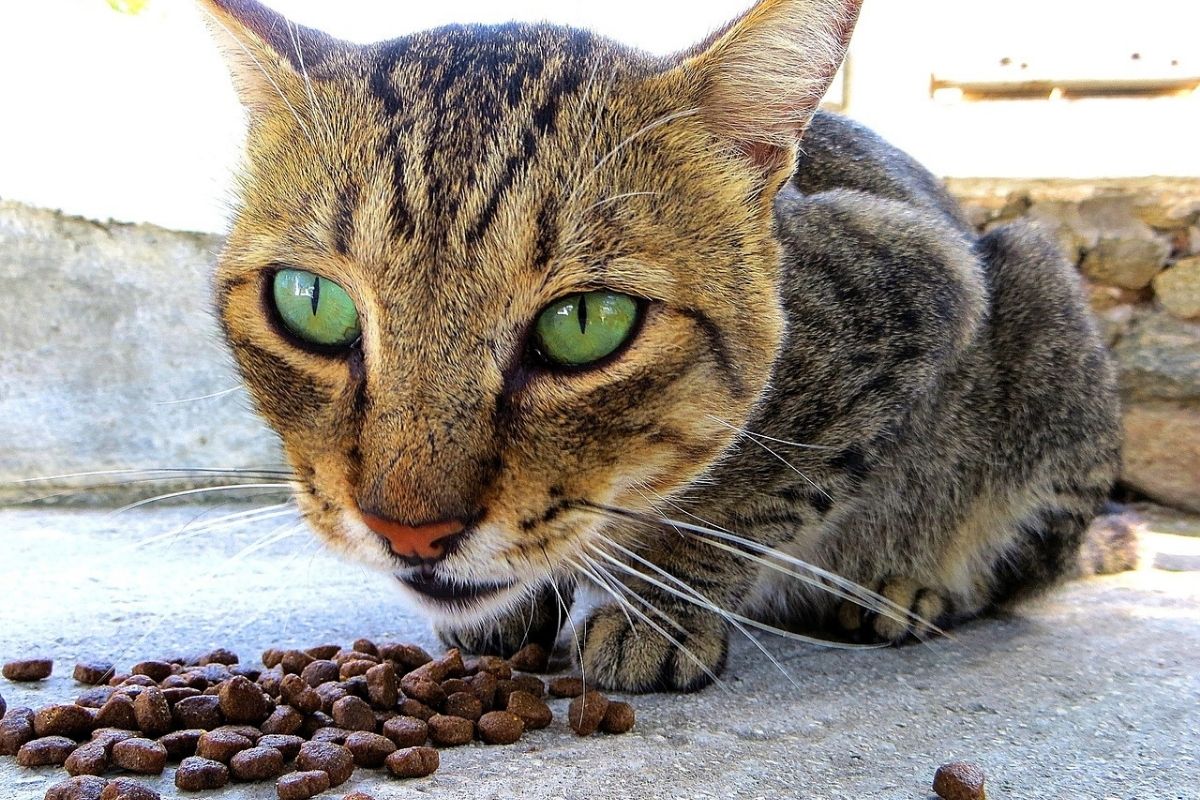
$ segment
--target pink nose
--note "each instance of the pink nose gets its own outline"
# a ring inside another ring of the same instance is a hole
[[[465,530],[465,524],[459,520],[448,520],[412,526],[379,516],[362,510],[363,520],[370,529],[388,542],[391,550],[396,556],[427,561],[434,561],[444,556],[451,541]]]

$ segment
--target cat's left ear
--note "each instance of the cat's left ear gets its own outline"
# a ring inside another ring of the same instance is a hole
[[[734,148],[769,183],[774,183],[779,173],[789,169],[797,143],[840,66],[860,10],[861,0],[759,0],[750,10],[680,58],[680,66],[700,87],[700,114],[707,125]]]
[[[198,4],[222,50],[243,104],[252,111],[262,112],[277,109],[292,102],[288,97],[295,91],[303,91],[304,76],[344,44],[322,32],[298,25],[255,0],[198,0]]]

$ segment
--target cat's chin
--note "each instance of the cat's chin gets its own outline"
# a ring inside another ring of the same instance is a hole
[[[414,570],[406,573],[396,573],[395,576],[407,595],[430,617],[439,622],[452,622],[458,624],[482,622],[497,616],[518,597],[524,594],[523,586],[515,581],[493,582],[475,582],[447,579],[439,576],[431,570]]]

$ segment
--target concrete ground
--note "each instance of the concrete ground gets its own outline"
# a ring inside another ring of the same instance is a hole
[[[508,747],[470,746],[443,751],[442,768],[430,778],[402,783],[365,769],[325,797],[338,798],[356,788],[382,798],[427,797],[462,798],[928,798],[934,769],[948,760],[972,760],[987,770],[990,798],[1199,798],[1200,786],[1200,521],[1182,517],[1157,517],[1144,540],[1144,566],[1136,572],[1078,582],[1011,616],[968,624],[950,639],[899,649],[854,652],[820,649],[771,638],[762,640],[795,680],[795,686],[744,640],[734,647],[724,684],[696,695],[635,697],[638,725],[630,735],[578,739],[565,726],[562,700],[553,725]],[[289,519],[160,538],[216,510],[208,506],[119,513],[91,510],[0,510],[0,661],[43,652],[56,660],[56,675],[42,685],[19,685],[0,680],[0,692],[11,706],[66,702],[80,691],[69,676],[76,659],[109,659],[127,666],[137,660],[227,645],[249,661],[269,645],[305,646],[366,636],[434,644],[422,620],[403,609],[391,579],[337,561],[303,531],[255,550],[247,549]],[[65,776],[60,770],[26,770],[3,758],[0,762],[0,799],[40,800],[47,786]],[[213,799],[275,797],[271,784],[205,793]],[[166,797],[176,796],[170,771],[150,782]]]

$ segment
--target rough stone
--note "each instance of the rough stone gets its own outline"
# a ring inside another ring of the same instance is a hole
[[[1148,286],[1154,277],[1165,264],[1170,253],[1169,243],[1157,238],[1130,239],[1106,238],[1101,240],[1085,255],[1081,268],[1088,277],[1098,282],[1130,289],[1139,289]]]
[[[1118,363],[1122,398],[1127,402],[1150,400],[1200,401],[1200,324],[1177,319],[1168,314],[1157,311],[1138,311],[1129,331],[1116,345],[1113,350]]]
[[[1200,408],[1167,402],[1133,404],[1124,410],[1123,419],[1124,436],[1122,481],[1159,502],[1200,512]]]
[[[1173,266],[1156,275],[1152,283],[1156,296],[1168,312],[1177,317],[1185,319],[1200,319],[1200,256],[1180,260]]]

